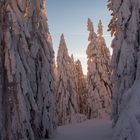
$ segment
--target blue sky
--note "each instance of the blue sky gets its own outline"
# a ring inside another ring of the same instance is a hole
[[[110,47],[111,41],[110,33],[108,31],[107,33],[108,26],[110,19],[111,19],[110,14],[107,8],[107,0],[47,0],[47,12],[49,28],[51,34],[53,39],[53,43],[55,52],[55,55],[57,55],[58,46],[59,46],[60,35],[64,32],[65,38],[69,52],[69,54],[73,54],[75,58],[75,59],[79,59],[81,60],[84,72],[86,75],[87,69],[87,60],[86,51],[88,43],[88,39],[87,22],[88,17],[92,19],[94,26],[96,32],[97,30],[97,26],[100,19],[102,20],[104,28],[104,34],[106,41],[108,47]]]

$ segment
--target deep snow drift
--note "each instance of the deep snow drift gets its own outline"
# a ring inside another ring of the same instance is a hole
[[[70,124],[72,125],[63,126],[59,127],[58,130],[56,137],[55,137],[52,139],[49,140],[112,140],[111,137],[112,130],[111,127],[111,121],[107,120],[89,120],[82,123],[78,124]]]

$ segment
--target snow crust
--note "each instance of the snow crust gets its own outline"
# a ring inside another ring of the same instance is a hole
[[[112,132],[111,126],[111,122],[108,120],[89,120],[82,123],[78,124],[73,124],[65,126],[59,127],[58,130],[57,135],[52,139],[49,140],[112,140],[112,136],[111,132]]]

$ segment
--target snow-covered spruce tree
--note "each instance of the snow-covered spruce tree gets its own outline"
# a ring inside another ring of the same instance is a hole
[[[45,0],[40,1],[36,0],[14,0],[10,1],[6,0],[1,0],[0,3],[0,69],[0,133],[0,140],[38,140],[44,138],[48,138],[53,135],[53,133],[56,128],[55,116],[54,81],[54,76],[52,72],[52,63],[54,55],[48,29],[46,13],[46,7]]]
[[[88,65],[87,83],[88,95],[88,118],[101,118],[109,116],[111,105],[111,91],[110,72],[108,50],[106,47],[105,42],[102,36],[101,23],[99,25],[100,28],[98,30],[98,37],[94,31],[93,24],[89,18],[88,20],[88,24],[87,26],[90,33],[89,35],[89,39],[88,39],[90,42],[87,49]]]
[[[76,88],[78,80],[77,77],[76,69],[75,64],[75,60],[73,54],[71,56],[71,65],[69,70],[71,73],[71,78],[73,79],[73,83],[74,83],[76,90],[77,88],[77,86]]]
[[[124,93],[130,88],[131,88],[135,81],[137,75],[137,71],[139,48],[139,37],[138,39],[139,31],[139,27],[138,20],[136,16],[138,16],[138,10],[139,2],[136,0],[132,1],[134,2],[129,1],[125,1],[123,2],[119,0],[120,1],[112,1],[110,0],[108,6],[110,11],[111,9],[112,13],[112,19],[109,25],[109,28],[113,37],[113,34],[115,37],[112,43],[113,53],[112,59],[113,77],[113,116],[114,120],[117,120],[121,110],[121,103],[123,102],[122,98]],[[132,29],[132,26],[136,26],[134,27]]]
[[[110,31],[111,29],[111,34],[115,36],[113,42],[112,41],[113,54],[112,59],[113,75],[112,80],[113,78],[113,109],[114,129],[114,140],[140,140],[140,103],[140,67],[140,9],[140,1],[138,0],[109,0],[109,4],[108,6],[109,8],[112,12],[112,19],[109,25]]]
[[[100,20],[98,25],[97,36],[97,41],[101,57],[100,58],[100,64],[101,62],[99,69],[99,73],[101,73],[101,86],[102,84],[101,88],[105,88],[104,91],[103,95],[104,97],[105,108],[106,112],[111,113],[111,107],[112,91],[111,74],[111,57],[109,49],[106,45],[105,38],[104,40],[103,33],[103,26],[101,20]]]
[[[77,95],[76,88],[72,73],[71,68],[72,70],[72,62],[73,64],[71,57],[69,56],[66,44],[64,37],[64,35],[62,34],[60,42],[59,47],[57,58],[57,67],[58,71],[57,84],[57,98],[58,116],[58,125],[64,125],[70,123],[71,123],[74,121],[73,118],[78,112]]]
[[[80,114],[84,114],[87,115],[87,94],[86,83],[86,79],[84,74],[83,73],[82,66],[80,60],[79,60],[75,61],[75,63],[76,73],[75,71],[76,75],[76,87],[78,95],[78,104],[79,112]]]
[[[105,38],[104,40],[103,33],[103,27],[102,22],[100,19],[98,26],[97,35],[97,39],[98,45],[100,49],[101,53],[103,57],[101,57],[105,59],[105,63],[107,66],[105,67],[109,70],[105,70],[108,71],[110,75],[111,72],[110,65],[110,59],[111,57],[109,49],[106,45]]]

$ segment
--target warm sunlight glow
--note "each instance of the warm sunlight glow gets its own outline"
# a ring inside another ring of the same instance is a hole
[[[90,61],[93,62],[94,61],[91,57]]]
[[[43,2],[42,9],[42,15],[45,16],[46,14],[46,0],[43,0],[42,4]]]
[[[24,17],[27,17],[29,9],[28,5],[25,10]]]
[[[0,47],[0,125],[0,140],[47,140],[136,140],[140,140],[140,54],[140,0],[48,0],[1,0],[0,5]]]

